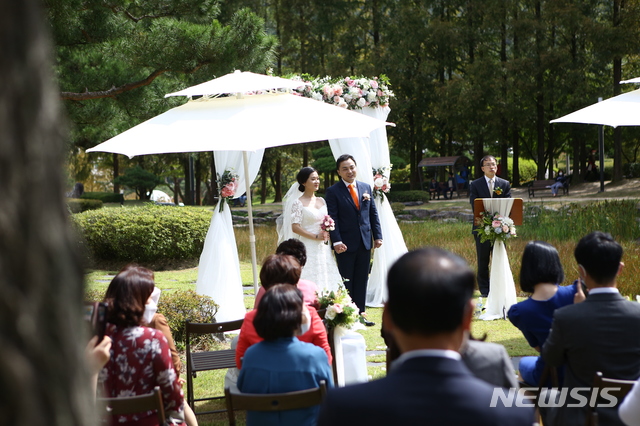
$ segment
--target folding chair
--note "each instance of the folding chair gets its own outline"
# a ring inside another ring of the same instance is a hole
[[[164,407],[160,389],[157,385],[151,394],[147,394],[127,397],[107,398],[98,398],[96,402],[98,407],[105,407],[104,416],[105,420],[110,416],[131,414],[156,410],[159,424],[162,425],[166,422]]]
[[[616,407],[618,407],[625,397],[631,390],[636,380],[626,380],[607,378],[603,377],[602,372],[596,372],[593,384],[593,388],[601,389],[604,388],[608,388],[607,395],[617,398],[617,402]],[[598,398],[596,399],[596,403],[589,406],[589,414],[587,417],[586,426],[598,426],[598,414],[596,410],[596,406],[601,403],[609,403],[609,400],[606,401],[600,397],[600,393],[598,393]]]
[[[197,376],[197,372],[203,371],[232,368],[236,368],[235,357],[235,349],[220,350],[214,351],[191,352],[191,335],[196,334],[214,334],[237,330],[241,328],[244,319],[218,323],[196,323],[186,322],[186,347],[187,369],[187,401],[196,415],[219,413],[226,411],[224,409],[196,412],[195,407],[195,402],[223,399],[223,395],[219,396],[198,398],[194,398],[193,379]]]
[[[321,403],[326,393],[326,384],[324,379],[317,388],[285,393],[265,394],[259,394],[239,393],[231,392],[230,388],[225,388],[226,405],[230,426],[236,426],[234,410],[269,411],[281,411],[312,407]]]

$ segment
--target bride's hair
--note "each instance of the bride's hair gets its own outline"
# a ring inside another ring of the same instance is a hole
[[[303,185],[308,180],[310,175],[314,172],[318,172],[312,167],[303,167],[298,173],[296,177],[296,179],[299,184],[298,191],[302,192],[306,191]]]

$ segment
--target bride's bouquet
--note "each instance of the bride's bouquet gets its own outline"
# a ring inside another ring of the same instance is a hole
[[[335,222],[331,217],[330,215],[325,215],[320,225],[321,230],[328,232],[336,230],[335,229]],[[326,245],[330,244],[329,243],[328,241],[324,241],[325,246]]]
[[[325,291],[317,295],[320,309],[326,309],[324,320],[328,327],[340,327],[351,328],[355,323],[359,321],[359,309],[352,300],[343,284],[341,283],[336,291]]]
[[[505,243],[508,239],[517,237],[516,230],[512,219],[508,217],[500,215],[498,212],[492,213],[484,211],[476,224],[476,225],[481,226],[473,231],[480,235],[481,243],[488,241],[493,245],[498,238]]]

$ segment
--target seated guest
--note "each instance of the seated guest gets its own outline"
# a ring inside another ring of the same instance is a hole
[[[146,394],[152,392],[155,386],[160,386],[165,410],[170,424],[181,424],[184,420],[184,405],[182,389],[173,365],[167,340],[161,331],[144,326],[145,305],[150,298],[154,288],[154,283],[149,270],[138,266],[128,266],[115,276],[109,285],[105,297],[107,305],[107,326],[106,333],[112,340],[109,360],[100,373],[99,383],[104,389],[103,396],[108,398]],[[114,416],[112,424],[144,426],[158,426],[158,419],[154,412],[149,411],[135,414]]]
[[[452,172],[449,172],[449,174],[446,184],[445,182],[444,194],[444,198],[447,199],[447,194],[449,199],[453,199],[453,194],[456,189],[457,184],[454,176]]]
[[[301,268],[305,267],[307,259],[306,250],[304,243],[297,239],[292,238],[284,241],[277,247],[276,254],[284,254],[293,256],[299,263]],[[318,307],[317,292],[317,287],[315,283],[301,278],[296,285],[303,295],[306,304],[316,307]],[[266,290],[263,286],[261,286],[255,298],[254,309],[256,309],[261,298],[264,294]]]
[[[432,199],[437,198],[438,200],[441,192],[441,188],[440,185],[435,179],[431,179],[431,183],[430,181],[429,186],[430,198]]]
[[[630,392],[629,392],[620,406],[619,411],[619,416],[626,426],[640,426],[640,381],[637,381]]]
[[[505,407],[500,400],[491,406],[494,387],[476,377],[465,367],[458,352],[470,327],[474,310],[472,298],[475,283],[474,274],[463,259],[444,250],[431,247],[410,252],[402,256],[388,271],[388,299],[383,312],[384,327],[388,329],[395,339],[402,354],[393,364],[387,376],[376,381],[330,390],[322,406],[318,424],[322,426],[357,425],[491,425],[530,426],[533,422],[533,409],[521,407]]]
[[[640,376],[640,303],[625,300],[616,287],[616,278],[624,266],[621,261],[623,249],[610,235],[597,231],[582,238],[577,245],[574,252],[580,276],[588,290],[588,296],[584,302],[563,307],[555,311],[551,331],[542,349],[543,359],[551,366],[566,365],[564,387],[568,388],[566,398],[559,408],[551,410],[545,424],[569,426],[584,425],[588,408],[572,395],[574,388],[591,388],[596,372],[601,371],[604,377],[619,379],[634,380]],[[616,407],[597,407],[600,425],[622,425]]]
[[[533,294],[527,299],[512,306],[508,312],[508,318],[523,334],[531,347],[539,353],[549,334],[554,311],[559,308],[574,303],[574,296],[579,301],[585,300],[581,286],[578,281],[569,286],[558,286],[564,279],[564,274],[559,255],[556,249],[550,244],[540,241],[531,241],[526,245],[522,257],[522,263],[520,275],[520,286],[523,291]],[[522,358],[519,364],[520,375],[525,383],[532,386],[538,386],[546,364],[540,356],[528,356]],[[561,369],[558,375],[561,384],[563,374]]]
[[[477,340],[469,337],[460,350],[462,360],[467,368],[477,377],[492,385],[509,389],[518,387],[516,376],[511,360],[504,346],[499,344]]]
[[[262,341],[252,346],[246,351],[237,384],[240,391],[246,393],[262,394],[290,392],[318,387],[321,381],[325,381],[328,387],[332,385],[332,371],[328,362],[326,353],[320,348],[312,344],[300,341],[294,336],[300,333],[302,320],[303,300],[301,292],[294,286],[286,284],[278,284],[269,288],[260,302],[253,322],[256,330]],[[302,409],[274,412],[247,411],[247,425],[268,425],[293,426],[316,425],[319,406]]]
[[[278,254],[274,254],[267,257],[263,263],[260,273],[260,280],[263,287],[267,290],[275,284],[289,284],[294,286],[298,283],[301,271],[301,267],[293,256]],[[327,354],[328,360],[330,365],[332,360],[330,347],[328,341],[325,327],[315,308],[306,304],[303,310],[303,315],[307,318],[308,330],[302,333],[298,337],[300,341],[311,343],[324,349]],[[246,350],[252,345],[262,340],[254,326],[253,321],[257,313],[255,309],[246,314],[243,324],[240,331],[236,348],[236,365],[240,370],[242,367],[242,358]]]
[[[558,195],[558,190],[564,187],[566,183],[567,179],[564,175],[563,171],[561,170],[560,169],[553,185],[551,185],[551,190],[552,194],[554,197]]]

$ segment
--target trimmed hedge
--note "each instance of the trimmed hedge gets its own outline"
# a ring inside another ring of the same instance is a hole
[[[103,208],[103,203],[101,200],[93,199],[86,199],[68,198],[67,201],[67,205],[71,213],[79,213],[90,210],[97,210]]]
[[[426,203],[430,201],[430,195],[428,192],[417,190],[412,191],[392,191],[387,194],[387,197],[392,203],[397,202],[401,202],[422,201]]]
[[[104,203],[120,203],[122,200],[122,195],[118,193],[108,192],[85,192],[81,197],[81,199],[93,199],[100,200]]]
[[[161,260],[173,260],[198,259],[202,250],[213,212],[198,208],[175,208],[150,204],[138,207],[103,209],[96,211],[89,211],[73,215],[73,220],[84,237],[84,241],[94,260],[109,261],[144,262],[153,262]]]

